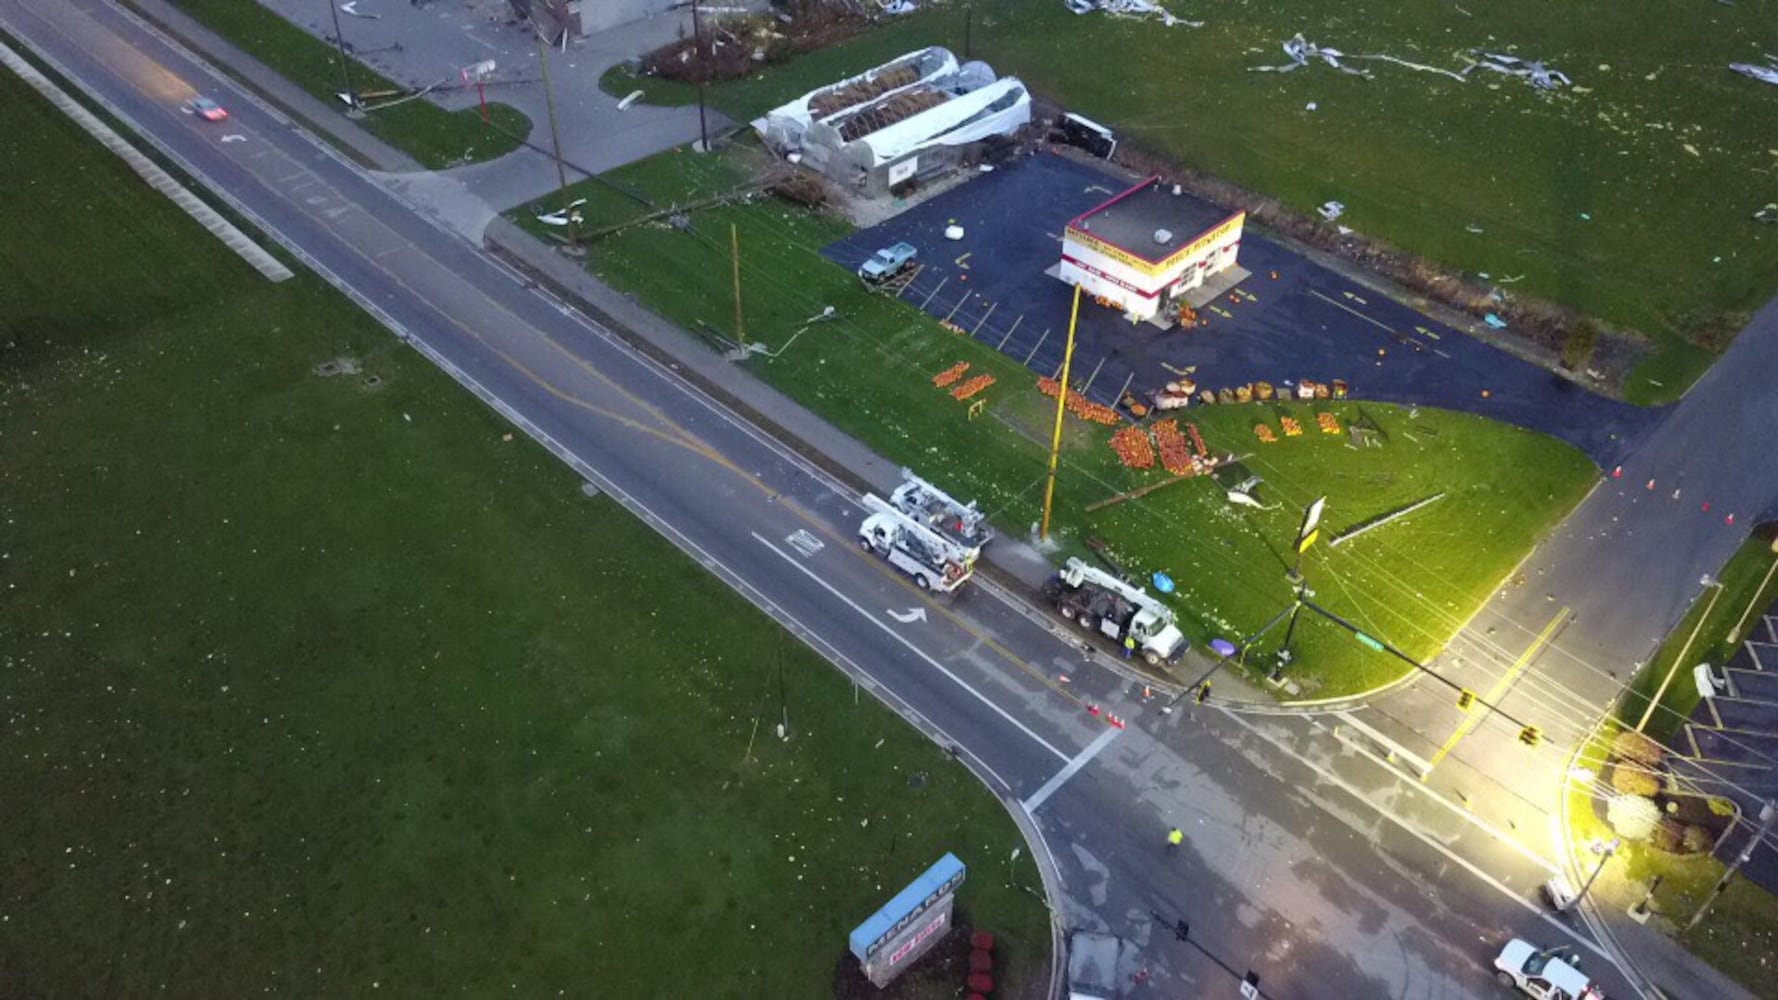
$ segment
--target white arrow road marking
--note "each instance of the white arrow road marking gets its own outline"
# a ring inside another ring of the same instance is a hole
[[[916,607],[905,613],[895,611],[891,609],[887,613],[898,622],[905,624],[926,620],[926,614],[923,607]]]
[[[220,141],[224,143],[243,142],[248,141],[246,135],[236,134],[228,134],[221,137]]]
[[[758,534],[750,532],[753,538],[894,639],[975,698],[1050,753],[1066,763],[1070,758],[1003,709],[946,668],[931,656],[821,578],[794,558]]]

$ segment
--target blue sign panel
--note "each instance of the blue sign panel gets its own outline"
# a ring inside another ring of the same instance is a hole
[[[964,863],[948,852],[943,858],[916,879],[852,932],[849,939],[850,950],[862,962],[866,962],[887,942],[918,919],[927,909],[961,885],[967,872]]]

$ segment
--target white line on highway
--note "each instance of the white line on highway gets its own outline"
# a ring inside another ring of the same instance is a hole
[[[1035,793],[1021,804],[1027,813],[1033,813],[1056,791],[1070,778],[1080,770],[1119,735],[1123,730],[1109,727]]]
[[[750,533],[754,539],[854,610],[858,614],[901,644],[1056,757],[1066,762],[1070,758],[984,695],[972,687],[924,651],[803,565],[794,558],[757,533]]]
[[[1333,772],[1271,737],[1227,709],[1217,709],[1228,719],[1255,736],[1311,769],[1327,781],[1353,796],[1407,833],[1460,866],[1489,886],[1497,890],[1552,927],[1560,931],[1607,962],[1616,964],[1614,957],[1592,940],[1555,919],[1546,910],[1432,837],[1413,826],[1405,819],[1371,801],[1359,790]]]

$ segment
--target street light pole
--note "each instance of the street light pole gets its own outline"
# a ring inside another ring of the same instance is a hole
[[[701,32],[701,21],[699,0],[692,0],[692,10],[694,33],[694,71],[697,76],[697,87],[700,134],[699,152],[709,153],[705,104],[705,76],[707,69]]]
[[[345,94],[348,107],[354,111],[358,110],[358,102],[349,67],[350,62],[344,44],[338,14],[337,0],[329,0],[330,9],[345,87]]]
[[[536,36],[555,161],[558,174],[559,189],[563,204],[563,211],[569,230],[571,252],[578,254],[582,250],[573,207],[570,203],[564,163],[561,148],[558,123],[549,70],[548,44],[540,27],[533,20],[532,27]]]
[[[1567,912],[1577,907],[1587,894],[1609,860],[1621,846],[1621,839],[1615,838],[1605,845],[1598,863],[1578,893],[1561,908],[1561,912]]]
[[[1723,584],[1707,575],[1701,579],[1702,586],[1715,588],[1711,598],[1680,651],[1673,661],[1635,728],[1637,732],[1642,732],[1650,720],[1685,658],[1723,591]]]

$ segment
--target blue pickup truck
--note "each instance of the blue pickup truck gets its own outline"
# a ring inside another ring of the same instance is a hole
[[[912,266],[917,255],[917,248],[907,242],[899,242],[889,247],[879,250],[868,259],[858,269],[858,275],[868,285],[879,285],[903,272]]]

